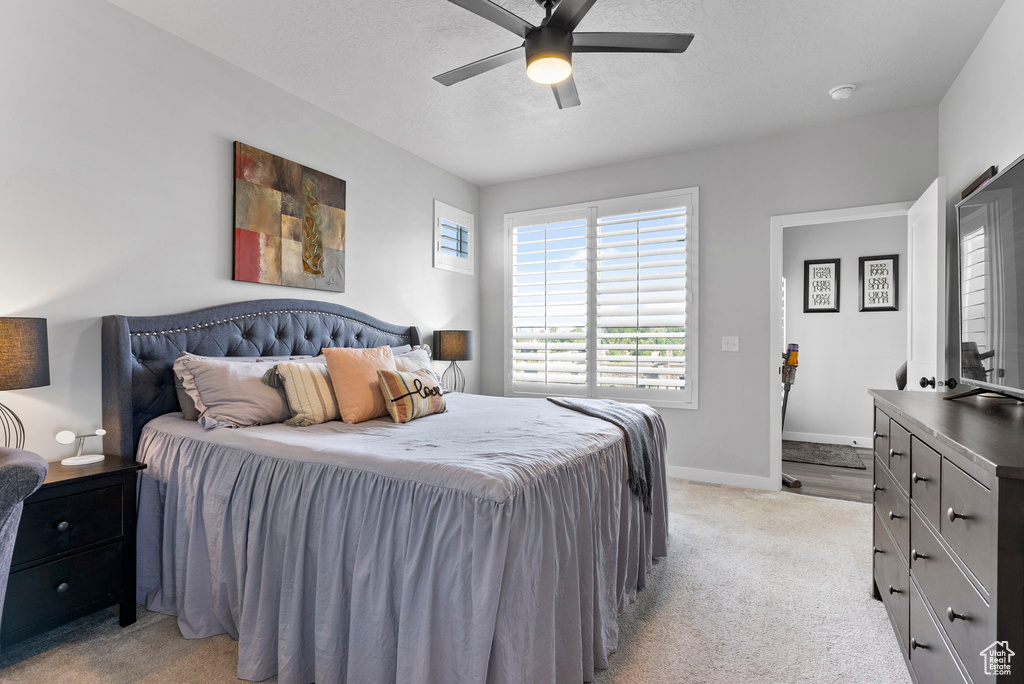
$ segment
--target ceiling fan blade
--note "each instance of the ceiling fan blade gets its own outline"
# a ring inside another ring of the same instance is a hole
[[[434,79],[445,86],[449,86],[493,69],[515,61],[523,57],[523,46],[514,48],[463,66],[434,77]]]
[[[516,15],[488,0],[449,0],[450,2],[510,31],[523,38],[531,31],[535,29],[533,25]]]
[[[581,104],[574,78],[570,75],[567,79],[557,84],[551,86],[553,91],[559,108],[564,109],[577,106]]]
[[[614,32],[596,33],[578,32],[573,34],[573,52],[629,52],[652,53],[681,53],[687,49],[694,38],[694,34],[658,33],[622,33]]]
[[[544,25],[552,25],[561,27],[567,31],[572,32],[591,8],[595,4],[596,0],[560,0],[551,16],[545,20]]]

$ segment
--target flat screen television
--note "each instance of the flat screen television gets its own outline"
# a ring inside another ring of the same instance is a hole
[[[961,379],[964,383],[1024,400],[1024,157],[1021,157],[957,205],[959,247],[960,319],[961,338],[960,353]]]

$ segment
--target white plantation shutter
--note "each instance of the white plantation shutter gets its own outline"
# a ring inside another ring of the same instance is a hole
[[[510,350],[508,360],[507,390],[511,393],[550,394],[574,394],[695,407],[695,349],[696,188],[600,202],[566,208],[510,215],[508,219],[511,248]]]
[[[558,385],[560,393],[585,393],[588,381],[587,362],[588,300],[588,218],[585,212],[565,212],[534,218],[523,225],[512,225],[511,328],[511,381],[519,390],[528,391]]]
[[[687,207],[682,199],[667,198],[661,202],[666,208],[624,212],[620,209],[601,207],[597,220],[596,245],[597,293],[597,337],[596,370],[598,387],[682,391],[686,386],[686,245]]]

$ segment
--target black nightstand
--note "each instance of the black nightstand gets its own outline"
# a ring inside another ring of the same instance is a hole
[[[144,464],[109,456],[102,462],[85,466],[63,466],[58,462],[52,463],[42,487],[26,500],[16,539],[3,614],[0,620],[0,645],[5,646],[112,605],[120,604],[120,625],[125,626],[135,623],[136,529],[136,483],[138,471],[146,468]]]

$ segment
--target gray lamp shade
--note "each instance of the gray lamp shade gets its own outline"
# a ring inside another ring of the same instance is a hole
[[[472,360],[472,332],[467,330],[435,330],[433,334],[433,359],[440,361]]]
[[[46,386],[50,384],[46,319],[38,318],[0,317],[0,391]]]

